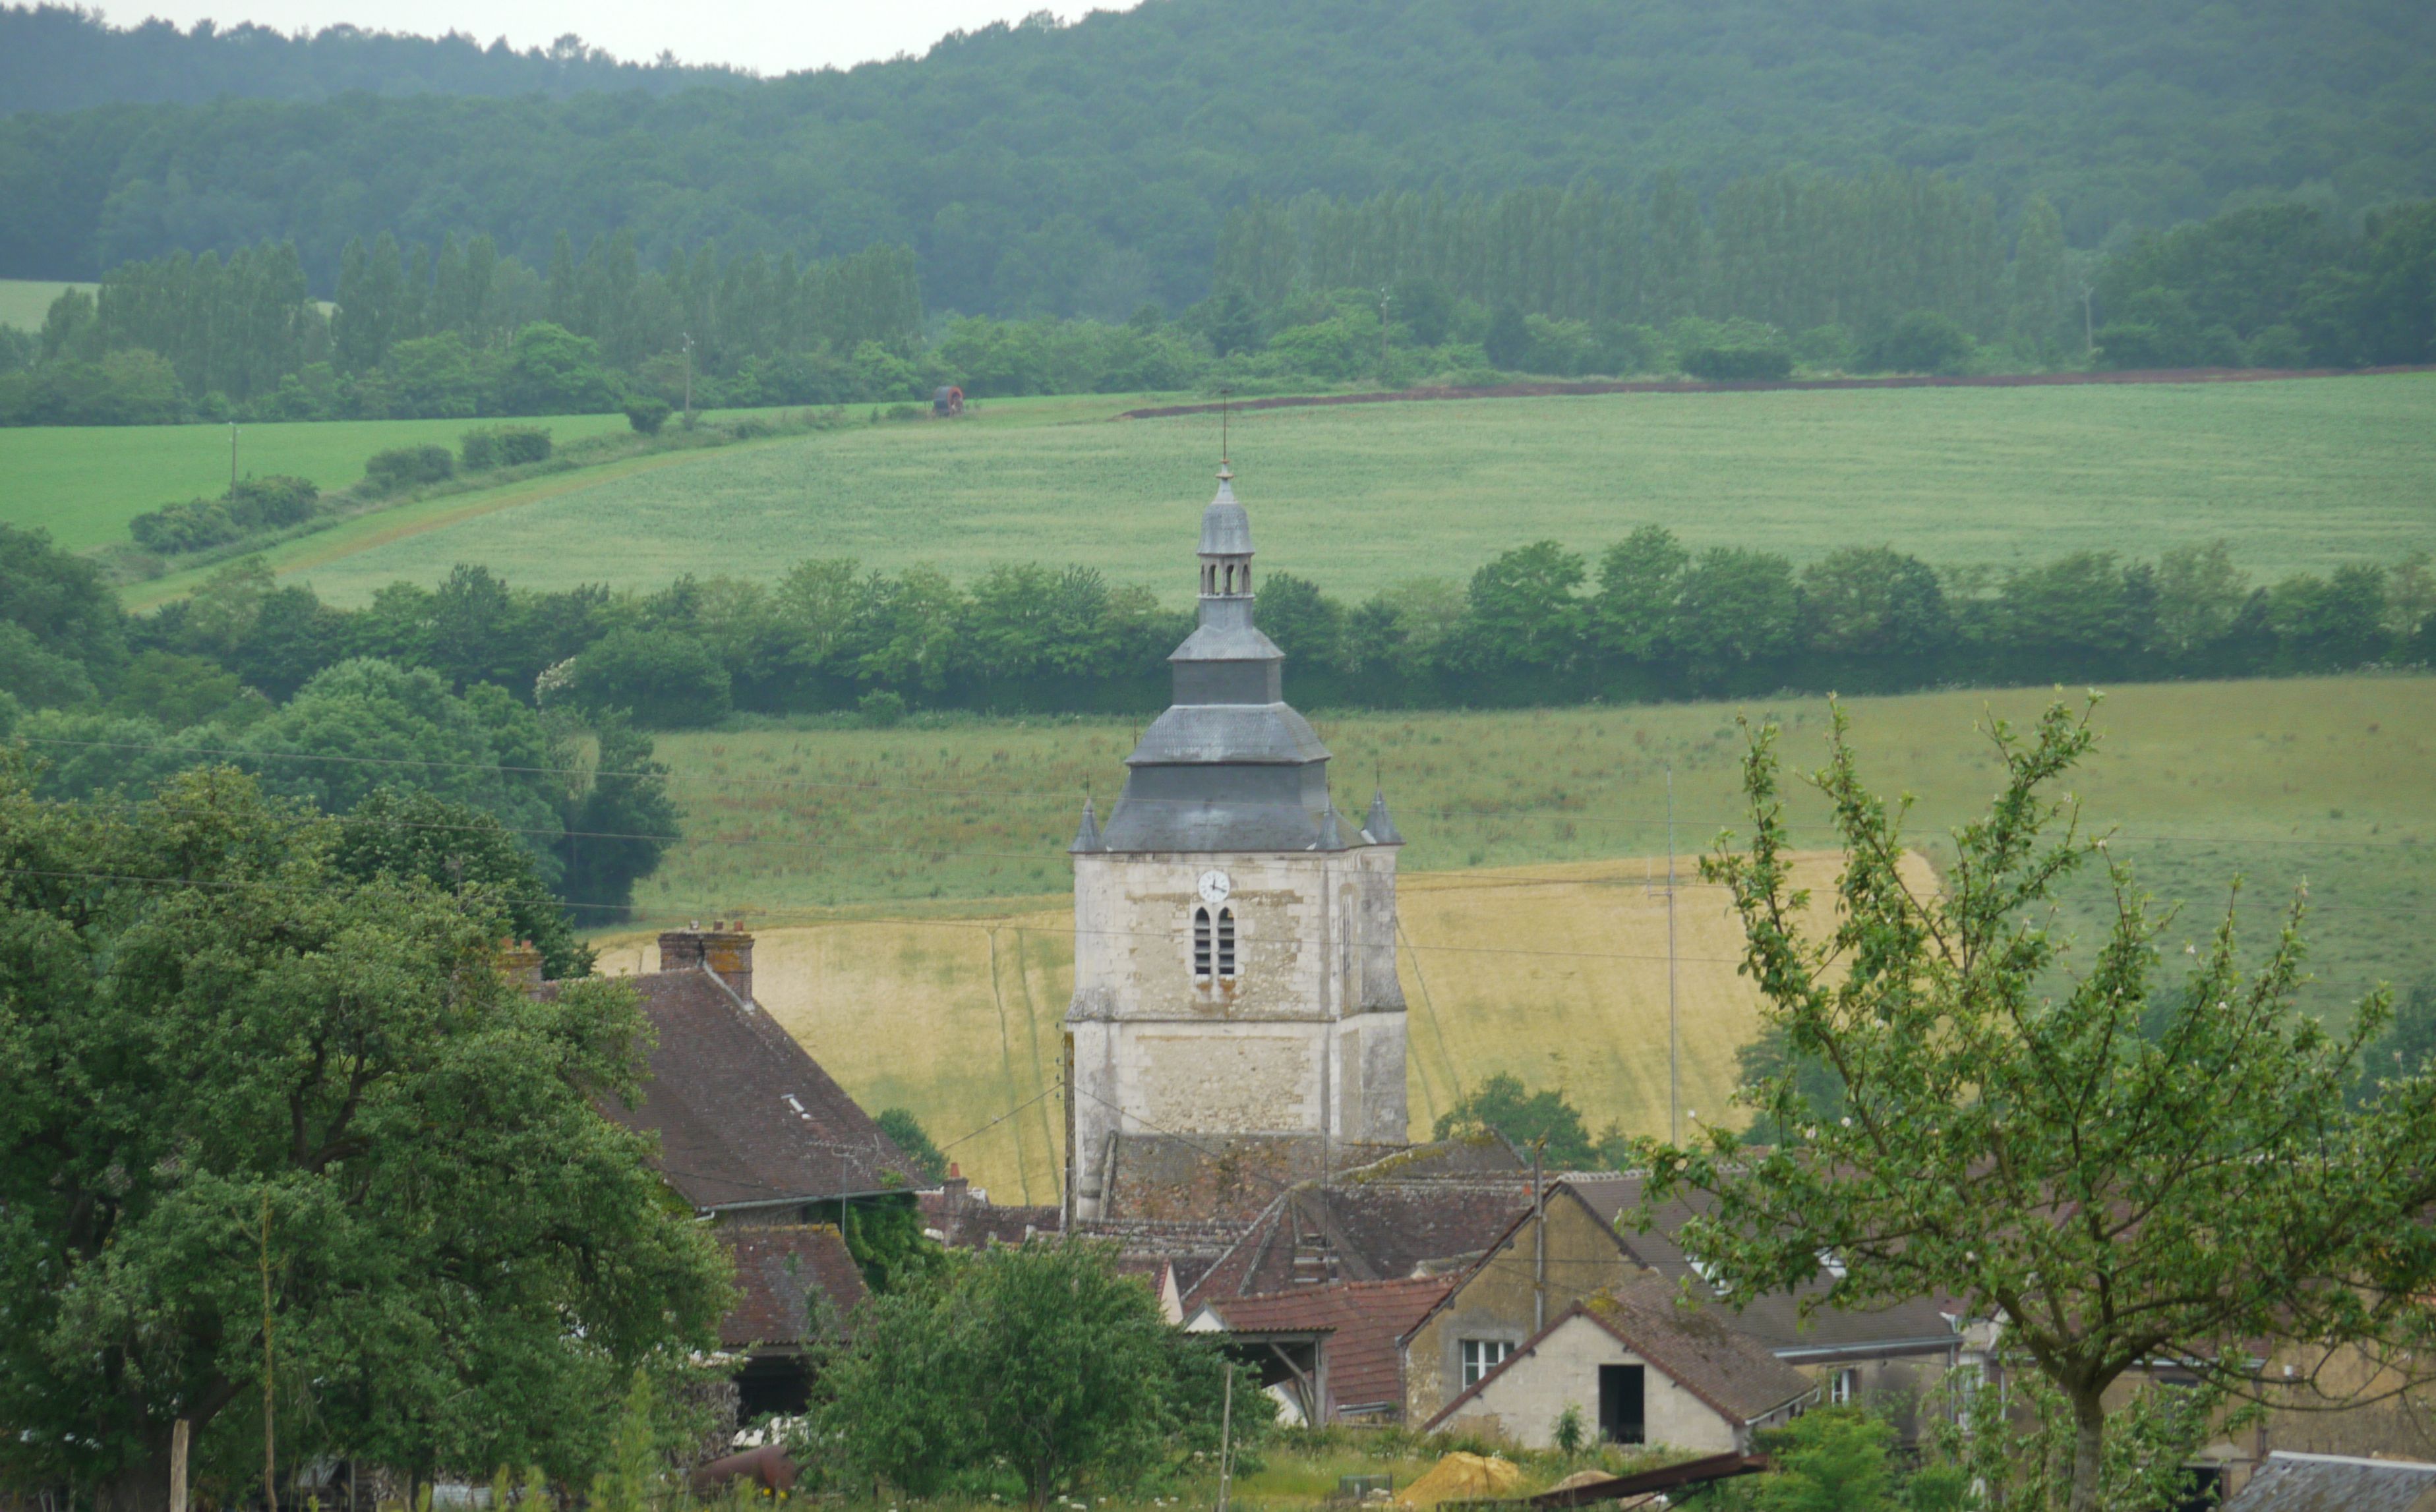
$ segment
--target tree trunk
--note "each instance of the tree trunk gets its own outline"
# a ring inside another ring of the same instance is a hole
[[[2070,1399],[2075,1423],[2075,1434],[2069,1512],[2097,1512],[2101,1479],[2105,1413],[2101,1391],[2074,1394]]]

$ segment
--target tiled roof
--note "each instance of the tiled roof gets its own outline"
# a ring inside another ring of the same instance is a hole
[[[968,1190],[951,1189],[923,1191],[917,1198],[926,1226],[939,1231],[945,1244],[952,1248],[983,1248],[992,1243],[1018,1245],[1035,1234],[1055,1234],[1062,1225],[1062,1209],[1054,1206],[1000,1206],[973,1196]]]
[[[1209,1308],[1229,1330],[1333,1330],[1325,1344],[1331,1399],[1330,1413],[1384,1405],[1400,1407],[1404,1396],[1399,1338],[1453,1289],[1454,1277],[1442,1276],[1379,1281],[1360,1281],[1308,1287],[1280,1294],[1211,1299]]]
[[[1195,1300],[1285,1291],[1299,1281],[1387,1280],[1455,1268],[1488,1249],[1530,1203],[1527,1181],[1456,1179],[1414,1181],[1370,1181],[1358,1186],[1300,1187],[1279,1197],[1195,1286]]]
[[[1822,1279],[1790,1294],[1775,1294],[1756,1300],[1733,1317],[1737,1327],[1779,1351],[1886,1349],[1914,1344],[1923,1354],[1952,1347],[1957,1337],[1944,1302],[1935,1298],[1914,1298],[1870,1310],[1839,1310],[1822,1304],[1833,1286],[1822,1271]],[[1644,1232],[1633,1227],[1631,1218],[1640,1204],[1643,1183],[1638,1175],[1568,1174],[1564,1183],[1612,1226],[1620,1215],[1627,1219],[1619,1231],[1626,1249],[1640,1263],[1655,1270],[1672,1283],[1695,1272],[1674,1236],[1696,1210],[1692,1203],[1677,1197],[1659,1207],[1653,1226]],[[1822,1300],[1806,1321],[1800,1314],[1803,1301]]]
[[[2386,1461],[2274,1451],[2239,1494],[2223,1503],[2223,1512],[2410,1512],[2436,1485],[2436,1465],[2407,1461]]]
[[[824,1295],[841,1320],[853,1312],[866,1295],[863,1278],[836,1227],[829,1225],[769,1226],[724,1225],[713,1229],[714,1237],[732,1253],[740,1299],[720,1324],[721,1341],[725,1347],[798,1347],[809,1338],[809,1318],[815,1295]]]
[[[1433,1428],[1458,1414],[1463,1405],[1508,1372],[1533,1368],[1538,1345],[1576,1320],[1601,1329],[1735,1424],[1754,1421],[1815,1392],[1815,1384],[1740,1329],[1717,1308],[1683,1305],[1674,1285],[1653,1277],[1626,1283],[1572,1308],[1515,1351],[1501,1365],[1450,1401],[1428,1426]]]
[[[915,1168],[863,1111],[766,1012],[738,996],[713,973],[698,968],[634,976],[656,1035],[643,1104],[633,1110],[612,1101],[604,1111],[629,1127],[657,1131],[661,1138],[660,1169],[676,1191],[698,1209],[792,1200],[813,1200],[905,1189]]]

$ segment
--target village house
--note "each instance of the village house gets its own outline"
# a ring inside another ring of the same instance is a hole
[[[754,999],[752,934],[716,926],[664,932],[659,938],[659,970],[630,977],[656,1035],[640,1104],[604,1102],[603,1114],[628,1128],[657,1135],[659,1175],[711,1230],[735,1260],[739,1302],[719,1326],[722,1349],[735,1361],[740,1416],[801,1410],[810,1394],[809,1351],[823,1329],[840,1326],[864,1298],[864,1283],[835,1220],[852,1221],[853,1204],[911,1203],[916,1168],[864,1111]],[[510,952],[502,965],[538,997],[553,995],[560,984],[542,982],[539,956],[529,949]]]
[[[1653,1276],[1575,1302],[1420,1425],[1425,1432],[1470,1432],[1533,1448],[1550,1447],[1560,1419],[1571,1411],[1596,1438],[1624,1445],[1657,1445],[1706,1454],[1751,1451],[1756,1433],[1785,1424],[1818,1398],[1818,1386],[1738,1329],[1717,1308],[1684,1308],[1676,1288]]]

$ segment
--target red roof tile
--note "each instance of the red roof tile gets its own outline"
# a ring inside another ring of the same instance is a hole
[[[1401,1410],[1404,1393],[1399,1338],[1442,1299],[1456,1282],[1452,1275],[1385,1280],[1346,1282],[1277,1294],[1210,1299],[1209,1308],[1230,1330],[1332,1330],[1325,1344],[1330,1391],[1329,1415],[1383,1405]]]
[[[737,1306],[721,1321],[721,1342],[725,1347],[799,1347],[811,1337],[810,1317],[817,1297],[824,1297],[841,1320],[853,1312],[866,1295],[863,1278],[835,1225],[822,1225],[772,1226],[722,1225],[713,1230],[714,1237],[732,1253],[740,1296]]]

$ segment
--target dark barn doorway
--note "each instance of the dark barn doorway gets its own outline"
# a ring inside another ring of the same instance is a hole
[[[1602,1437],[1609,1442],[1628,1445],[1644,1443],[1645,1401],[1645,1371],[1643,1365],[1599,1365],[1599,1424]]]

